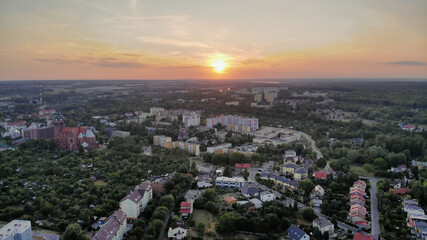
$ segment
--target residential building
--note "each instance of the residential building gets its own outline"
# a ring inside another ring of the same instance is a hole
[[[239,188],[244,187],[245,183],[245,181],[243,177],[231,177],[233,178],[225,177],[217,177],[215,180],[216,187],[217,186],[224,187]]]
[[[294,174],[296,170],[300,168],[298,165],[294,164],[285,164],[280,166],[282,170],[282,173],[289,174]]]
[[[230,143],[227,143],[219,145],[208,147],[207,148],[207,152],[209,153],[220,154],[224,154],[228,152],[228,148],[229,150],[232,146],[232,144]]]
[[[353,238],[353,240],[373,240],[375,239],[371,236],[364,233],[359,232],[355,234]]]
[[[334,231],[334,224],[332,223],[328,220],[324,218],[318,218],[313,221],[313,226],[314,228],[318,228],[323,235],[326,232],[328,232],[330,236]]]
[[[239,189],[242,195],[248,198],[251,197],[255,197],[259,195],[260,191],[258,188],[251,186],[245,186]]]
[[[227,197],[223,200],[225,201],[227,206],[231,205],[237,202],[237,199],[231,196]]]
[[[172,142],[172,138],[170,137],[169,137],[162,135],[157,135],[153,137],[153,144],[159,146],[163,148],[163,146],[164,148],[166,143]]]
[[[234,115],[222,115],[218,116],[209,118],[206,119],[206,127],[209,128],[213,128],[215,125],[220,124],[223,126],[227,127],[227,130],[235,132],[243,133],[247,133],[251,131],[256,131],[259,127],[257,118],[252,118]]]
[[[178,222],[169,228],[168,233],[168,239],[179,240],[185,239],[187,235],[187,226],[185,222],[184,221],[180,221]]]
[[[288,237],[289,239],[294,240],[308,240],[310,239],[309,235],[299,228],[294,225],[292,225],[287,229]]]
[[[261,94],[255,94],[254,97],[254,101],[257,103],[261,102],[263,98],[263,95]]]
[[[276,196],[273,193],[266,191],[259,193],[260,199],[263,202],[267,202],[276,200]]]
[[[116,137],[125,138],[130,136],[130,132],[126,131],[114,130],[113,132],[112,130],[111,136],[112,138]]]
[[[308,170],[306,168],[302,167],[297,169],[296,169],[294,173],[294,180],[299,181],[300,181],[307,178],[308,176]]]
[[[198,188],[208,188],[212,186],[212,178],[207,174],[203,174],[205,175],[200,175],[197,181],[197,184]]]
[[[0,239],[3,240],[33,240],[32,235],[31,221],[21,220],[14,220],[3,226],[0,230]]]
[[[325,180],[327,179],[327,175],[329,175],[325,172],[315,172],[314,175],[315,179],[320,180]]]
[[[204,191],[205,190],[195,190],[192,189],[188,190],[184,196],[184,197],[187,203],[188,202],[193,201],[198,198],[201,197]]]
[[[145,183],[142,184],[136,187],[136,189],[132,191],[123,198],[120,202],[120,208],[127,216],[127,218],[132,219],[137,219],[137,218],[140,214],[147,206],[148,202],[152,199],[153,196],[151,184]]]
[[[188,111],[190,112],[185,112],[182,116],[182,120],[184,124],[185,128],[189,128],[191,126],[199,126],[200,124],[200,115],[198,112],[192,111]]]
[[[180,207],[180,215],[185,217],[190,215],[193,211],[193,202],[189,201],[190,202],[181,202]]]
[[[127,230],[127,216],[123,211],[119,209],[114,214],[109,217],[101,227],[95,234],[91,239],[92,240],[107,240],[105,239],[112,240],[122,240],[124,234]]]
[[[320,185],[316,185],[312,192],[310,194],[310,199],[316,199],[314,198],[322,199],[324,195],[324,190]]]
[[[254,199],[250,199],[249,202],[253,203],[255,207],[255,209],[257,209],[262,208],[263,204],[264,203],[260,200],[256,198],[252,198]]]
[[[166,110],[163,108],[153,107],[151,108],[150,109],[150,115],[152,116],[156,116],[158,113],[163,112]]]
[[[274,102],[274,101],[277,97],[277,92],[266,92],[265,94],[264,92],[264,97],[265,101],[270,103]]]
[[[231,102],[226,102],[225,105],[228,106],[238,106],[239,105],[239,101],[229,101]]]
[[[249,171],[250,165],[249,163],[248,163],[235,163],[235,169],[248,169]]]

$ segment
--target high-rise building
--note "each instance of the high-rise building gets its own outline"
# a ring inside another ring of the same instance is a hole
[[[182,115],[182,120],[186,128],[190,127],[191,126],[199,126],[200,124],[200,114],[197,113],[193,111],[189,112],[187,112]]]
[[[227,130],[241,133],[245,133],[258,130],[259,126],[257,118],[252,118],[240,116],[226,115],[227,116],[222,115],[220,116],[212,117],[206,119],[206,127],[211,128],[213,128],[215,125],[220,124],[223,126],[227,127]]]
[[[254,97],[254,101],[258,103],[262,101],[263,97],[262,94],[255,94]]]

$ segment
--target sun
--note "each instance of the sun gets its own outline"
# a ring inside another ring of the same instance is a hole
[[[217,59],[216,61],[215,59],[211,65],[213,68],[214,66],[215,71],[218,73],[222,73],[225,68],[227,67],[227,63],[222,59]]]

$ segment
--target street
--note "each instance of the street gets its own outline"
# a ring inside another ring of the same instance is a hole
[[[371,235],[377,240],[380,234],[379,214],[378,207],[377,190],[378,192],[377,183],[378,179],[376,178],[364,178],[370,180],[371,188],[370,187],[371,203],[371,223],[372,227],[371,231]]]

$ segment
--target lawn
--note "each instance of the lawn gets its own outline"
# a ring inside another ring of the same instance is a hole
[[[204,223],[206,227],[206,232],[211,231],[211,232],[215,232],[215,226],[218,221],[218,218],[212,214],[205,210],[194,209],[193,214],[193,219],[196,223],[196,227],[199,222]]]
[[[356,165],[351,165],[350,167],[350,171],[355,173],[356,174],[360,176],[370,177],[374,177],[374,173],[370,173],[366,171],[363,167]]]

